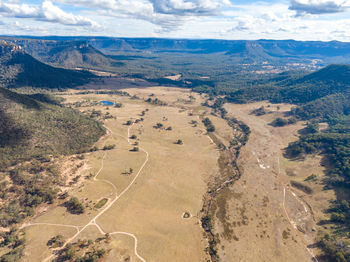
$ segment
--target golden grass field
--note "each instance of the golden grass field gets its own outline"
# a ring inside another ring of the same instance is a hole
[[[204,127],[199,120],[198,113],[205,112],[200,105],[202,99],[199,95],[191,94],[197,98],[190,104],[186,102],[190,93],[175,89],[153,88],[155,89],[135,89],[125,90],[132,95],[136,94],[140,97],[147,97],[152,93],[161,100],[167,102],[170,106],[156,106],[146,103],[142,100],[133,100],[127,97],[103,95],[73,95],[64,96],[68,102],[87,100],[93,101],[116,100],[123,104],[122,108],[95,106],[96,110],[107,111],[117,118],[104,121],[108,134],[97,143],[98,147],[115,143],[115,149],[108,151],[97,151],[86,156],[89,167],[86,173],[98,174],[97,178],[84,181],[82,185],[70,191],[70,195],[77,197],[89,206],[84,215],[74,215],[67,213],[65,207],[56,206],[28,223],[37,224],[26,228],[29,239],[25,252],[25,261],[39,261],[51,255],[46,243],[50,238],[62,232],[67,239],[75,235],[76,229],[66,225],[82,227],[103,210],[113,199],[124,191],[123,195],[108,209],[95,220],[104,232],[126,232],[134,235],[138,241],[137,252],[146,261],[205,261],[207,256],[204,250],[207,244],[203,237],[199,214],[202,204],[202,197],[206,190],[206,183],[210,176],[217,171],[217,163],[218,153],[216,147],[205,134]],[[112,249],[105,261],[116,261],[115,257],[121,259],[130,257],[132,262],[137,260],[134,250],[134,238],[124,234],[115,234],[108,248]],[[95,239],[99,233],[96,226],[90,225],[74,239],[90,238]],[[126,121],[140,119],[139,114],[147,108],[143,121],[130,126],[124,125]],[[101,198],[108,198],[106,205],[98,210],[92,208]],[[152,128],[157,123],[162,123],[165,127],[172,126],[171,131]],[[129,152],[136,140],[141,150],[137,152]],[[128,135],[136,135],[138,139],[128,141]],[[138,177],[134,179],[143,162],[145,164]],[[190,123],[191,119],[197,121],[198,125],[194,128]],[[191,213],[191,217],[186,219],[182,218],[185,212]],[[178,139],[183,141],[182,145],[173,144]],[[132,174],[125,174],[130,168],[134,169]],[[85,107],[80,110],[87,110],[93,108]],[[145,163],[147,151],[149,160]],[[188,114],[197,111],[192,116]]]
[[[163,87],[125,89],[131,96],[136,95],[138,99],[116,95],[79,94],[74,90],[62,95],[68,102],[109,100],[124,104],[121,108],[103,106],[102,104],[77,108],[82,111],[96,109],[116,117],[103,121],[108,133],[95,144],[101,149],[104,145],[116,144],[115,148],[107,151],[100,150],[85,155],[86,165],[80,181],[69,190],[69,195],[77,197],[87,207],[83,215],[69,214],[63,206],[55,206],[41,213],[24,225],[28,240],[25,251],[25,261],[51,261],[54,257],[46,244],[49,239],[58,234],[63,235],[67,244],[80,239],[95,239],[109,232],[111,239],[105,246],[109,251],[104,261],[210,261],[206,250],[208,244],[200,223],[203,198],[211,181],[219,171],[218,163],[219,153],[217,147],[207,135],[199,116],[205,114],[211,119],[216,128],[215,136],[227,146],[234,136],[234,130],[222,119],[209,114],[210,109],[201,105],[206,97],[183,89]],[[225,104],[228,114],[245,122],[253,130],[248,143],[242,150],[238,163],[244,170],[243,177],[232,186],[222,191],[215,201],[214,231],[219,237],[219,255],[222,261],[311,261],[312,255],[318,251],[307,247],[317,234],[312,229],[316,227],[316,222],[324,218],[322,206],[333,197],[332,193],[323,191],[320,183],[308,182],[314,191],[311,196],[289,186],[291,180],[302,182],[308,176],[316,172],[320,180],[323,174],[319,158],[309,158],[303,162],[290,161],[283,157],[283,149],[292,141],[297,140],[297,131],[302,128],[302,123],[276,128],[268,125],[273,119],[289,109],[290,105],[281,105],[278,111],[275,104],[269,107],[271,114],[258,117],[249,113],[266,102],[246,105]],[[152,105],[143,100],[156,98],[167,103],[167,106]],[[108,202],[98,209],[94,206],[105,197]],[[124,125],[129,120],[134,121],[142,116],[143,120],[131,125]],[[153,127],[159,122],[165,128],[157,129]],[[131,152],[136,143],[139,151]],[[184,144],[174,144],[180,138]],[[183,218],[185,212],[190,214],[189,218]],[[134,134],[137,139],[129,139]],[[90,179],[83,178],[91,174]]]

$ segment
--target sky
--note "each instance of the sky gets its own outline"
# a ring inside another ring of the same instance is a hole
[[[333,41],[334,40],[350,42],[350,0],[284,0],[280,1],[268,0],[157,0],[0,0],[0,35],[63,35],[67,36],[80,35],[123,37],[148,37],[206,39],[284,39]]]

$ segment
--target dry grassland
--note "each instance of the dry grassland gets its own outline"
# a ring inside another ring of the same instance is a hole
[[[86,95],[73,94],[64,96],[67,103],[85,100],[93,101],[116,100],[124,105],[120,108],[108,107],[102,105],[78,108],[82,111],[94,109],[109,113],[117,118],[103,121],[109,133],[95,145],[100,148],[105,145],[116,144],[115,148],[108,151],[99,151],[85,154],[89,168],[83,176],[92,174],[92,178],[83,181],[80,186],[69,191],[70,196],[75,196],[85,205],[85,213],[81,215],[69,214],[64,206],[58,206],[47,211],[27,224],[37,224],[27,227],[26,231],[30,239],[26,248],[25,261],[40,261],[49,256],[50,251],[46,244],[50,238],[63,232],[66,240],[72,237],[77,230],[71,226],[77,226],[79,230],[107,207],[115,197],[124,191],[123,195],[96,219],[96,223],[104,233],[123,232],[132,234],[138,239],[137,252],[146,261],[205,261],[208,257],[204,250],[207,246],[200,223],[200,210],[202,206],[202,198],[206,191],[209,178],[217,171],[218,150],[206,135],[204,127],[197,114],[205,112],[201,106],[203,100],[200,96],[180,89],[155,87],[146,89],[131,89],[126,91],[141,98],[155,97],[169,104],[168,106],[158,106],[147,103],[140,99],[133,100],[128,97],[90,94]],[[136,257],[134,240],[131,235],[119,234],[111,234],[112,238],[108,247],[109,253],[105,261],[136,261],[141,259]],[[94,239],[101,234],[95,225],[89,225],[75,239]],[[140,113],[148,108],[143,120],[130,126],[124,124],[129,120],[134,121],[141,118]],[[103,198],[108,198],[108,202],[99,210],[93,207]],[[140,149],[138,152],[130,152],[135,142]],[[157,129],[153,127],[158,123],[162,123],[165,128]],[[132,139],[128,142],[128,128],[130,136],[135,135],[137,139]],[[182,217],[185,212],[191,214],[190,219]],[[148,152],[148,160],[139,174],[138,173],[146,159]],[[173,144],[178,139],[183,141],[182,145]],[[198,121],[197,126],[190,124],[191,121]],[[189,95],[195,96],[190,102]],[[165,130],[170,126],[172,130]]]
[[[79,94],[74,90],[63,96],[68,104],[80,101],[92,102],[104,100],[115,101],[124,105],[120,108],[100,105],[85,106],[77,109],[82,111],[99,110],[104,114],[108,111],[114,118],[103,120],[108,134],[95,144],[98,148],[114,144],[116,148],[106,151],[101,150],[85,155],[87,168],[82,175],[82,180],[68,192],[70,196],[75,196],[85,205],[85,213],[81,215],[69,214],[62,205],[48,210],[27,223],[26,231],[28,240],[25,252],[25,261],[42,261],[46,258],[53,258],[46,242],[55,235],[61,234],[70,242],[80,239],[95,239],[109,232],[110,238],[103,246],[109,251],[104,261],[208,261],[209,257],[205,250],[208,245],[201,224],[203,197],[210,186],[220,183],[213,178],[220,178],[218,161],[220,154],[217,147],[207,135],[199,116],[206,114],[216,127],[215,137],[228,147],[236,132],[222,119],[209,114],[210,109],[201,105],[205,100],[204,96],[183,89],[162,87],[124,89],[131,97],[113,95]],[[318,157],[309,158],[302,162],[291,161],[283,157],[283,148],[297,139],[297,133],[302,127],[302,123],[275,128],[268,124],[289,109],[290,105],[269,105],[265,103],[256,103],[248,105],[224,105],[229,114],[246,123],[252,130],[248,143],[242,150],[238,162],[243,172],[242,178],[219,193],[213,204],[214,232],[217,236],[220,261],[309,261],[317,250],[306,247],[311,244],[319,228],[315,223],[325,218],[322,208],[333,196],[331,191],[322,191],[323,168]],[[312,191],[311,195],[291,186],[291,180],[307,185]],[[263,105],[272,113],[257,117],[249,113]],[[156,105],[143,101],[151,98],[160,100],[168,105]],[[105,197],[108,201],[103,207],[95,208],[96,204]],[[313,173],[318,177],[311,181],[303,181]],[[125,125],[130,120],[135,124]],[[183,144],[174,144],[179,139]],[[130,151],[137,146],[139,151]],[[186,213],[190,218],[183,218]]]

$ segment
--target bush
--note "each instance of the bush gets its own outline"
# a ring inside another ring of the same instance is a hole
[[[68,211],[73,214],[81,214],[85,212],[85,209],[83,205],[79,202],[78,198],[74,197],[73,196],[70,200],[65,203],[65,205]]]
[[[182,145],[183,143],[184,142],[180,139],[178,139],[175,143],[175,144]]]
[[[115,144],[111,145],[105,145],[102,150],[106,151],[107,150],[111,150],[115,148]]]
[[[213,125],[211,120],[207,117],[206,118],[202,120],[202,121],[206,128],[207,132],[214,132],[215,130],[215,126]]]
[[[98,151],[98,147],[95,146],[88,151],[93,152]]]
[[[312,181],[317,179],[317,175],[313,174],[304,179],[304,181]]]
[[[272,123],[271,121],[271,125],[275,127],[280,127],[284,126],[288,124],[288,121],[282,118],[276,118]]]
[[[139,150],[139,148],[137,147],[133,147],[133,149],[129,150],[133,152],[138,152]]]
[[[257,116],[261,116],[266,114],[266,111],[264,106],[261,106],[260,108],[252,110],[251,113],[252,114]]]
[[[47,242],[47,246],[49,246],[53,248],[62,247],[64,244],[64,240],[62,235],[58,235],[53,237]]]
[[[153,128],[158,129],[159,129],[163,128],[163,124],[161,123],[157,123],[157,124],[153,126]]]

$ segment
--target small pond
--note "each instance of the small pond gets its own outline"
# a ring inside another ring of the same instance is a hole
[[[114,102],[108,101],[101,101],[102,104],[106,106],[113,106],[114,104]]]

